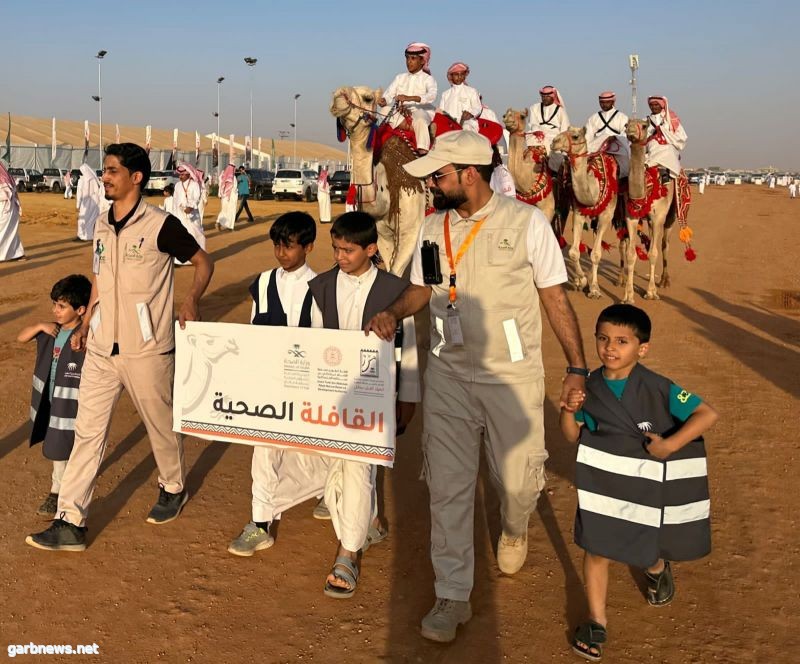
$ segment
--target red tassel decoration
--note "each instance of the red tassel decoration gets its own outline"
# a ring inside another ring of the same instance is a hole
[[[612,249],[611,245],[604,241],[601,242],[601,247],[603,251],[608,252]]]
[[[579,249],[580,253],[587,253],[587,246],[583,243],[581,242],[579,245]]]
[[[636,252],[639,259],[643,261],[648,260],[649,260],[647,252],[640,246],[636,246]]]
[[[622,240],[628,237],[628,232],[627,228],[619,228],[616,234],[618,239]]]
[[[561,236],[558,236],[558,241],[559,247],[563,249],[567,244],[567,243],[563,235],[559,235]]]
[[[341,122],[341,121],[338,117],[336,120],[336,126],[337,138],[338,142],[344,142],[347,137],[345,128]]]
[[[685,251],[685,259],[690,262],[694,261],[697,258],[696,253],[691,247],[687,247]]]

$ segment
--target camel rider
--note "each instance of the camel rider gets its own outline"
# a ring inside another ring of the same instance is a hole
[[[469,66],[462,62],[455,62],[447,71],[447,78],[451,85],[449,89],[443,92],[439,104],[439,109],[454,119],[465,129],[478,132],[477,118],[481,115],[482,105],[480,95],[476,89],[466,84],[466,79],[470,72]]]
[[[428,128],[433,118],[437,93],[437,85],[435,79],[431,76],[429,67],[430,47],[423,43],[414,43],[408,44],[405,54],[407,72],[397,75],[378,101],[378,105],[382,107],[392,106],[396,102],[400,102],[405,110],[410,112],[412,125],[416,138],[417,149],[420,154],[427,153],[430,147],[430,136]],[[392,127],[398,127],[405,119],[405,114],[396,112],[389,117],[389,122]],[[389,109],[384,108],[382,112],[387,113]]]
[[[619,169],[619,178],[628,177],[630,155],[628,142],[625,135],[625,130],[628,119],[627,115],[615,108],[616,97],[614,92],[607,91],[599,94],[599,102],[600,110],[588,118],[585,126],[586,130],[587,149],[591,153],[599,151],[605,142],[611,138],[616,139],[606,144],[606,152],[616,159]]]
[[[557,172],[560,168],[563,161],[563,154],[551,152],[550,146],[557,135],[567,130],[570,123],[563,101],[557,88],[547,85],[540,89],[541,103],[529,106],[528,117],[525,132],[527,146],[544,145],[549,155],[548,165],[552,171]]]
[[[687,143],[687,135],[676,113],[670,110],[667,98],[662,96],[649,96],[648,103],[651,113],[648,118],[649,124],[649,136],[646,147],[645,162],[646,167],[657,165],[661,168],[668,170],[671,178],[677,179],[681,172],[680,153]]]

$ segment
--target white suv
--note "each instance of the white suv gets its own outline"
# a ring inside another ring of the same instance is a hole
[[[282,169],[277,171],[272,187],[272,190],[275,200],[291,196],[301,200],[303,199],[309,202],[316,200],[318,187],[317,180],[317,173],[311,170],[289,169]]]

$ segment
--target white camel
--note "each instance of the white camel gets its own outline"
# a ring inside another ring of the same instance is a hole
[[[411,261],[425,210],[425,189],[421,180],[411,177],[401,166],[416,158],[413,148],[399,136],[392,136],[383,145],[378,163],[373,166],[373,149],[369,137],[375,138],[377,114],[376,103],[383,91],[365,86],[343,86],[334,91],[330,111],[337,119],[349,139],[352,162],[351,183],[358,188],[359,208],[377,218],[378,247],[386,269],[396,275],[403,275]]]
[[[596,299],[602,297],[598,282],[598,269],[602,256],[604,234],[611,228],[617,204],[618,183],[616,162],[612,156],[604,153],[588,154],[585,128],[570,126],[567,131],[561,133],[553,141],[551,150],[565,152],[569,158],[572,193],[569,216],[572,220],[573,236],[569,251],[569,257],[575,270],[574,285],[580,290],[589,284],[588,297]],[[596,217],[597,219],[594,244],[591,253],[592,272],[590,281],[587,279],[580,265],[580,247],[583,227]]]

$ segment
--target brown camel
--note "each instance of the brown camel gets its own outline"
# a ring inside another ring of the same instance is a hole
[[[591,298],[603,297],[598,285],[598,270],[603,250],[603,239],[607,230],[611,228],[617,204],[617,164],[609,154],[588,154],[585,128],[571,127],[553,140],[551,150],[565,152],[569,157],[572,192],[569,216],[572,220],[572,240],[568,254],[574,269],[573,285],[579,289],[589,286],[587,295]],[[586,278],[580,264],[580,249],[582,232],[585,224],[589,224],[592,217],[597,217],[594,245],[591,252],[592,271],[590,280]],[[599,171],[602,176],[596,177],[594,171]]]
[[[401,166],[416,158],[412,147],[395,135],[383,145],[379,163],[373,169],[373,150],[367,144],[377,116],[376,103],[381,96],[381,90],[363,86],[343,86],[334,91],[330,112],[337,118],[350,140],[352,163],[351,183],[359,188],[360,208],[376,217],[379,237],[378,247],[386,269],[397,275],[403,275],[411,261],[425,210],[425,191],[420,180],[412,177]]]
[[[665,184],[661,184],[657,169],[647,176],[645,164],[645,152],[648,135],[648,120],[630,119],[626,126],[626,136],[630,142],[631,152],[628,193],[629,201],[626,212],[626,222],[628,233],[626,243],[626,268],[625,289],[623,303],[634,304],[634,291],[633,280],[637,256],[635,241],[639,223],[646,218],[648,222],[650,238],[648,256],[650,265],[648,286],[644,295],[645,299],[659,299],[658,288],[666,288],[671,284],[667,268],[667,254],[671,229],[677,217],[676,208],[674,204],[675,182],[671,179]],[[655,272],[659,255],[661,255],[663,264],[661,277],[656,281]]]
[[[531,201],[546,215],[548,222],[553,223],[556,209],[553,181],[547,165],[547,151],[545,146],[533,146],[526,149],[524,129],[528,110],[520,111],[509,108],[503,116],[504,125],[510,133],[508,167],[514,181],[518,199],[527,202]],[[555,229],[558,236],[560,231]]]

